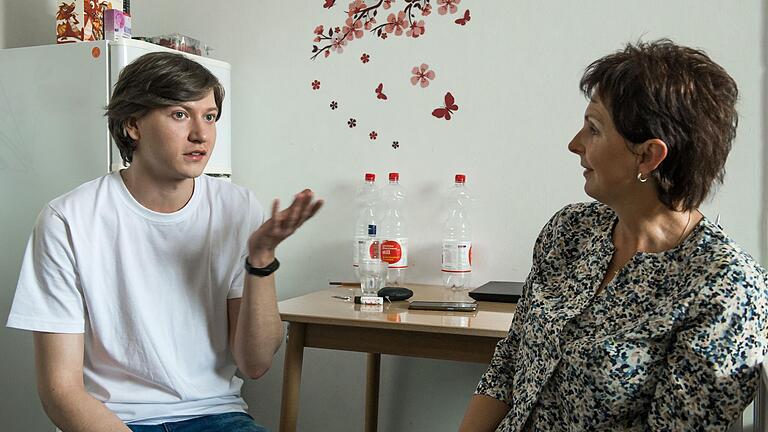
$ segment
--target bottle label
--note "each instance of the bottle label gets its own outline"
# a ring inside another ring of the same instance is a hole
[[[401,269],[408,267],[408,238],[396,238],[394,239],[388,239],[383,241],[381,247],[381,259],[389,264],[389,268]]]
[[[472,258],[472,245],[470,241],[463,241],[443,240],[442,263],[442,272],[457,273],[467,273],[471,272]]]
[[[363,248],[361,252],[361,258],[368,261],[373,260],[378,261],[381,259],[380,254],[380,243],[378,239],[372,238],[374,239],[368,238],[363,244]]]
[[[353,267],[359,267],[360,256],[360,252],[365,245],[367,238],[362,236],[357,236],[354,241],[353,246]]]

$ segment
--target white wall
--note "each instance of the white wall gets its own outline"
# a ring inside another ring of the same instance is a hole
[[[702,210],[713,219],[718,212],[731,235],[755,256],[760,255],[764,159],[764,9],[760,0],[699,2],[695,0],[628,2],[606,0],[573,3],[565,0],[498,2],[462,0],[460,11],[470,8],[473,19],[464,27],[452,23],[457,16],[426,16],[426,33],[418,39],[364,37],[349,43],[343,54],[309,61],[314,26],[342,25],[345,1],[328,10],[317,0],[293,8],[282,2],[233,0],[215,9],[203,0],[133,1],[134,34],[151,35],[176,31],[199,38],[215,48],[213,56],[233,64],[232,112],[234,180],[256,191],[266,205],[274,196],[288,202],[293,193],[309,185],[328,201],[321,213],[280,249],[279,295],[282,300],[323,288],[328,280],[350,278],[351,196],[355,184],[368,169],[384,177],[389,170],[399,170],[411,197],[411,281],[436,283],[439,276],[438,194],[458,170],[466,173],[478,199],[473,217],[476,248],[475,283],[493,279],[522,279],[527,273],[533,239],[551,214],[566,203],[585,199],[578,158],[567,152],[566,145],[579,126],[586,103],[576,85],[587,63],[620,47],[625,41],[666,37],[704,49],[733,75],[740,87],[740,124],[724,187]],[[455,429],[483,367],[478,365],[385,356],[382,367],[380,431],[439,431]],[[303,431],[357,431],[362,423],[364,369],[363,354],[306,350],[298,428]],[[34,395],[29,344],[13,351],[4,348],[23,337],[2,328],[0,357],[15,368],[2,371],[4,394],[0,416],[20,426],[40,412]],[[33,31],[15,17],[40,17],[55,9],[55,2],[6,1],[5,47],[52,42],[53,24],[42,23]],[[278,426],[283,354],[281,349],[269,374],[247,384],[245,392],[253,415],[272,430]],[[411,67],[428,62],[438,76],[426,90],[409,85]],[[461,107],[449,123],[429,115],[449,89]],[[372,89],[382,81],[389,98],[386,102],[376,100]],[[390,11],[376,18],[381,22],[405,3],[397,0]],[[358,119],[358,128],[345,127],[350,115]],[[363,65],[358,58],[365,51],[373,60]],[[375,128],[380,138],[371,142],[366,135]],[[320,91],[310,90],[313,79],[321,80]],[[341,103],[337,111],[327,107],[332,99]],[[396,151],[389,146],[394,139],[401,143]]]

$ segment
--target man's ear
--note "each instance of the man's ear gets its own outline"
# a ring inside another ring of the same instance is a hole
[[[639,164],[638,168],[640,172],[649,173],[655,170],[667,156],[668,150],[666,143],[660,139],[654,138],[645,141],[636,147],[637,154],[639,158]]]
[[[124,127],[125,133],[134,141],[140,141],[140,134],[136,118],[131,117],[125,122]]]

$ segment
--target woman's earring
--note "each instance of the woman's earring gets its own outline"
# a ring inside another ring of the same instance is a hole
[[[637,178],[641,183],[645,183],[648,179],[648,177],[645,177],[645,179],[642,175],[642,172],[638,172],[637,177]]]

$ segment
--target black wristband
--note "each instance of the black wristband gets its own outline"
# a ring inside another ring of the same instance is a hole
[[[252,275],[260,277],[264,277],[268,276],[278,269],[280,265],[280,263],[277,258],[274,259],[272,263],[271,263],[265,267],[261,268],[254,267],[248,262],[248,258],[246,256],[245,261],[245,265],[244,265],[246,272]]]

